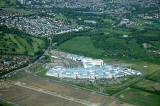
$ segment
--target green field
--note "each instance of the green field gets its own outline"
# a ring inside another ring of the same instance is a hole
[[[126,30],[120,29],[115,29],[109,28],[105,28],[102,30],[104,33],[108,33],[107,32],[111,34],[114,34],[112,33],[117,34],[123,34],[121,35],[126,34],[128,35],[132,32],[127,31],[127,28]]]
[[[146,79],[149,79],[155,81],[160,82],[160,70],[158,70],[156,71],[150,75],[146,77],[148,78]]]
[[[136,89],[130,88],[128,88],[120,92],[115,95],[116,97],[125,102],[133,104],[137,106],[160,106],[160,103],[159,99],[160,101],[160,96],[158,95],[153,94],[148,92],[146,92]]]
[[[139,23],[143,23],[142,24],[146,22],[151,22],[149,20],[140,18],[131,18],[131,20]]]
[[[105,60],[103,61],[109,64],[120,64],[125,65],[133,69],[141,71],[143,74],[149,76],[153,73],[158,73],[156,71],[160,70],[160,65],[158,64],[156,64],[148,62],[135,59],[129,58],[131,59],[123,58],[106,58],[102,59]]]
[[[153,47],[154,45],[154,48],[159,49],[160,49],[160,41],[152,41],[151,43]]]
[[[116,22],[111,19],[103,19],[104,23],[112,24],[116,24],[114,23]]]
[[[160,83],[155,82],[150,80],[143,80],[139,82],[134,85],[134,87],[144,90],[153,92],[157,93],[155,92],[160,91]]]
[[[4,6],[5,5],[5,1],[4,0],[0,0],[0,6]]]
[[[93,56],[97,57],[95,56],[100,56],[103,52],[104,51],[95,47],[94,46],[91,39],[89,39],[91,38],[86,36],[82,36],[80,37],[76,37],[72,39],[65,42],[58,47],[58,49],[68,52],[69,52],[81,55],[86,54],[86,56]]]
[[[0,6],[5,6],[12,5],[16,5],[17,0],[0,0]]]
[[[15,34],[4,34],[6,35],[1,35],[0,38],[0,53],[3,54],[23,54],[31,56],[33,56],[37,53],[41,51],[46,47],[46,45],[45,41],[42,40],[31,36],[18,36]]]
[[[13,80],[25,77],[28,75],[24,70],[21,70],[19,71],[15,74],[8,78],[9,80]]]
[[[0,102],[0,106],[13,106],[13,105],[2,102]]]
[[[5,10],[17,13],[22,13],[28,15],[35,13],[33,11],[29,11],[22,9],[10,8],[5,8],[2,10]]]
[[[154,27],[147,25],[129,25],[128,28],[132,28],[136,29],[143,30],[146,28],[148,28],[152,29]]]

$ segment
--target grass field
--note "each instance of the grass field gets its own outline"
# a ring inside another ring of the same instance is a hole
[[[5,1],[4,0],[0,0],[0,6],[4,6],[5,5]]]
[[[119,29],[118,31],[118,29],[106,28],[101,31],[104,31],[104,33],[109,33],[113,34],[111,33],[120,34],[125,34],[130,35],[128,34],[132,33],[126,30]]]
[[[123,101],[128,103],[135,104],[137,106],[158,106],[160,105],[160,101],[158,100],[160,100],[160,96],[158,95],[153,94],[148,92],[146,92],[136,89],[130,88],[128,88],[116,94],[116,97]]]
[[[152,41],[151,43],[154,47],[155,48],[160,50],[160,41]]]
[[[114,23],[116,22],[111,19],[104,19],[102,20],[106,23],[112,24],[116,24]]]
[[[4,10],[5,10],[17,13],[22,13],[28,15],[35,13],[33,11],[29,11],[22,9],[10,8],[4,8]]]
[[[142,25],[129,25],[128,28],[132,28],[142,30],[146,28],[150,28],[150,29],[154,27],[150,26]]]
[[[82,55],[86,54],[86,56],[100,56],[103,52],[103,50],[96,48],[94,46],[91,39],[89,38],[91,37],[84,36],[80,36],[82,37],[77,37],[65,42],[58,47],[58,49],[68,52],[74,53],[77,54]]]
[[[45,41],[42,40],[34,37],[28,36],[18,36],[14,34],[7,34],[3,36],[0,36],[0,49],[2,54],[25,54],[30,56],[34,56],[36,52],[42,51],[42,48],[43,50],[46,46],[46,45]]]
[[[10,80],[13,80],[25,77],[27,76],[27,74],[24,70],[20,70],[20,71],[16,73],[17,74],[10,76],[12,77],[7,78]]]
[[[118,92],[115,94],[114,94],[116,98],[120,99],[120,100],[131,104],[135,104],[137,106],[159,106],[160,104],[159,100],[160,98],[159,92],[160,90],[160,83],[158,82],[160,77],[160,65],[147,62],[135,60],[136,59],[117,59],[107,58],[109,59],[104,59],[106,63],[116,64],[120,64],[125,65],[132,68],[142,72],[144,76],[144,77],[142,76],[141,80],[134,84],[130,84],[132,85],[128,86],[132,88],[126,89],[124,90],[119,88],[119,92]],[[151,80],[146,80],[149,79]]]
[[[150,75],[146,77],[148,78],[146,79],[149,79],[155,81],[160,82],[160,70],[158,70],[156,71]]]
[[[150,80],[145,80],[145,79],[135,84],[134,86],[137,88],[143,89],[149,91],[153,92],[160,91],[160,83],[155,82]]]
[[[16,0],[0,0],[0,6],[5,6],[12,5],[16,5]],[[8,2],[7,3],[7,1],[8,1]],[[8,5],[8,3],[9,3],[9,4]]]
[[[0,102],[0,106],[13,106],[13,105],[2,102]]]
[[[120,59],[116,58],[104,58],[104,62],[108,63],[109,64],[119,64],[126,65],[128,67],[132,67],[130,68],[135,69],[142,72],[144,76],[145,75],[150,75],[155,72],[159,70],[160,70],[160,65],[147,62],[134,59],[130,58],[132,59],[127,59],[123,58],[125,59],[119,58]]]
[[[150,20],[139,18],[133,18],[130,20],[140,23],[144,23]]]

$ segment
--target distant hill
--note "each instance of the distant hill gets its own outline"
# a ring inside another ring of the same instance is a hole
[[[15,5],[19,2],[16,0],[0,0],[0,6],[8,6]]]
[[[15,55],[21,54],[22,55],[33,56],[40,55],[42,53],[43,49],[45,49],[47,45],[46,41],[43,39],[37,38],[26,34],[18,31],[14,29],[9,29],[5,27],[1,26],[0,27],[0,55],[6,54]]]

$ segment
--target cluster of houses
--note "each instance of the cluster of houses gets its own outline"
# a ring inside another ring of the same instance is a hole
[[[9,70],[15,69],[19,67],[30,60],[31,58],[28,56],[18,55],[14,56],[8,55],[4,55],[2,56],[1,54],[0,58],[3,60],[0,60],[0,72],[6,71]]]
[[[36,16],[38,17],[24,17],[20,16],[22,17],[17,16],[13,17],[7,16],[1,16],[0,23],[1,25],[5,25],[10,28],[16,28],[20,30],[24,31],[29,34],[36,36],[49,36],[54,34],[58,34],[67,33],[67,32],[83,30],[83,26],[76,25],[72,25],[66,24],[62,21],[58,21],[53,19],[53,18],[42,17]]]

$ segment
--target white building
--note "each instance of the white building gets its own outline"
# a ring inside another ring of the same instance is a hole
[[[25,4],[25,0],[18,0],[21,4]]]
[[[104,62],[103,64],[103,60],[99,59],[91,60],[93,59],[85,59],[82,61],[83,63],[84,68],[89,68],[95,66],[103,66]]]

